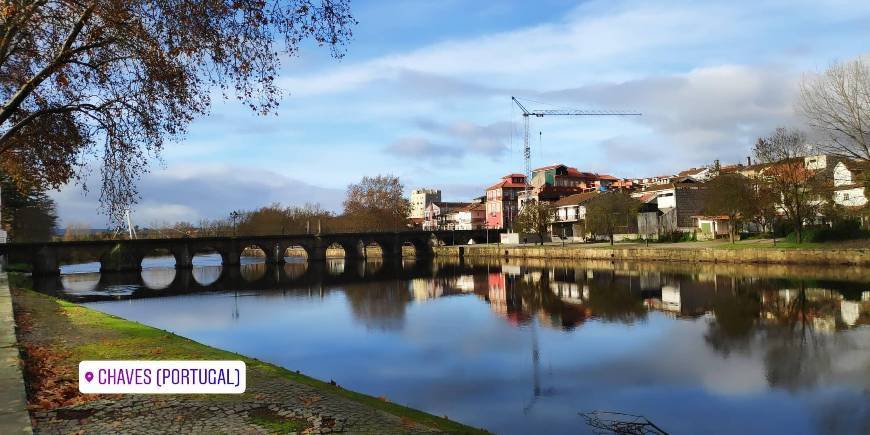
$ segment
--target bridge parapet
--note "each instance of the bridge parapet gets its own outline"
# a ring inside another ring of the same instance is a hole
[[[194,256],[204,252],[216,252],[220,254],[223,264],[231,266],[239,265],[243,250],[250,246],[257,246],[265,253],[267,264],[284,264],[284,254],[289,246],[300,246],[306,251],[309,261],[321,261],[326,259],[326,250],[335,243],[343,248],[347,259],[353,260],[366,258],[366,245],[378,244],[384,257],[401,257],[403,245],[413,245],[417,257],[429,257],[433,255],[433,244],[465,244],[472,240],[480,244],[488,238],[486,230],[466,231],[408,231],[389,233],[346,233],[311,235],[290,235],[124,240],[0,244],[0,255],[6,256],[10,263],[30,263],[35,274],[58,274],[60,264],[93,261],[100,262],[102,271],[113,272],[140,271],[142,259],[155,252],[166,252],[174,257],[177,269],[191,269]],[[495,239],[500,231],[489,230],[489,238]]]

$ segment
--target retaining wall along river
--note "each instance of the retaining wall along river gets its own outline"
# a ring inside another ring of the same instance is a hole
[[[618,247],[544,246],[468,245],[470,246],[444,246],[435,248],[436,256],[457,257],[461,256],[476,257],[526,258],[643,261],[735,263],[802,264],[813,265],[849,265],[870,266],[870,249],[813,249],[793,248],[789,249],[761,248],[719,249],[714,248],[650,247]]]

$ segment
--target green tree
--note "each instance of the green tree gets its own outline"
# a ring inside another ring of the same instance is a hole
[[[611,246],[614,242],[614,234],[617,228],[623,227],[628,231],[631,226],[631,222],[636,219],[637,213],[641,203],[624,192],[607,192],[599,195],[588,202],[586,206],[586,231],[594,235],[608,236]]]
[[[374,177],[364,176],[360,182],[348,186],[344,203],[344,218],[345,224],[357,230],[397,230],[404,227],[410,208],[410,202],[404,198],[404,187],[398,177],[390,175],[379,175]]]
[[[518,232],[536,234],[539,236],[539,243],[543,245],[545,235],[547,234],[549,226],[554,219],[556,210],[555,206],[550,203],[541,201],[534,201],[525,204],[519,213],[515,224]]]
[[[722,174],[709,181],[706,185],[703,210],[705,214],[713,216],[727,216],[729,220],[729,241],[734,244],[736,232],[742,220],[746,218],[752,214],[754,197],[752,187],[748,179],[740,174]]]
[[[172,1],[142,0],[27,0],[3,2],[0,28],[0,168],[19,183],[58,187],[83,174],[82,162],[96,154],[102,163],[101,200],[110,217],[119,222],[126,207],[136,199],[135,183],[151,157],[159,153],[166,140],[174,141],[183,136],[190,121],[207,112],[215,94],[237,99],[258,114],[272,113],[283,94],[276,81],[283,60],[296,55],[306,39],[329,47],[333,56],[341,57],[355,23],[348,0],[182,0]]]
[[[57,219],[56,207],[54,202],[43,190],[33,187],[20,188],[8,175],[0,173],[0,189],[2,189],[2,198],[0,202],[2,206],[2,226],[8,231],[10,240],[16,242],[26,242],[49,241],[53,238],[56,229]]]

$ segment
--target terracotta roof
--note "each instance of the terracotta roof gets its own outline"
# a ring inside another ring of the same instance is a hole
[[[461,202],[431,202],[435,205],[441,209],[446,209],[450,211],[465,207],[472,204],[471,203]]]
[[[455,211],[472,211],[472,212],[476,210],[485,210],[485,204],[477,202],[473,203],[471,203],[466,206],[460,208]]]
[[[509,180],[503,180],[492,185],[486,188],[487,191],[492,190],[499,188],[523,188],[527,186],[525,183],[515,183]]]
[[[594,192],[586,192],[572,195],[562,198],[555,202],[555,206],[560,207],[565,206],[576,205],[580,205],[588,201],[598,195],[598,193],[593,191]]]
[[[730,220],[730,218],[726,215],[713,216],[701,215],[693,215],[690,217],[695,218],[705,219],[722,220]]]
[[[650,192],[652,193],[646,193],[639,197],[639,200],[643,203],[647,203],[649,202],[657,196],[655,192]]]
[[[513,178],[521,178],[525,180],[525,175],[514,173],[502,177],[499,181],[485,189],[487,191],[492,190],[498,188],[522,188],[526,187],[526,183],[517,183],[513,182]]]
[[[692,168],[682,171],[677,174],[678,177],[682,177],[689,176],[702,172],[707,168],[699,167],[697,168]]]

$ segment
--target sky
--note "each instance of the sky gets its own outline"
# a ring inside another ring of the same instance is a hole
[[[523,171],[521,117],[510,96],[526,98],[528,108],[620,109],[643,112],[641,117],[551,117],[531,120],[532,167],[561,162],[582,170],[627,177],[667,174],[719,160],[724,164],[745,161],[756,138],[782,126],[800,127],[804,121],[795,109],[801,76],[821,72],[830,64],[864,54],[870,35],[870,2],[856,1],[561,1],[557,0],[478,2],[446,0],[370,1],[353,1],[352,10],[358,21],[345,58],[334,60],[325,49],[307,44],[296,57],[286,59],[278,82],[286,93],[276,114],[261,117],[234,101],[216,101],[209,115],[195,120],[183,141],[169,144],[139,184],[141,200],[131,211],[134,224],[145,225],[227,217],[231,210],[250,209],[276,202],[286,205],[316,203],[338,213],[348,184],[379,173],[399,176],[407,191],[418,187],[441,188],[443,200],[468,201],[505,174]],[[105,228],[108,219],[98,210],[98,180],[85,176],[88,192],[75,183],[54,192],[62,227],[73,223]]]

